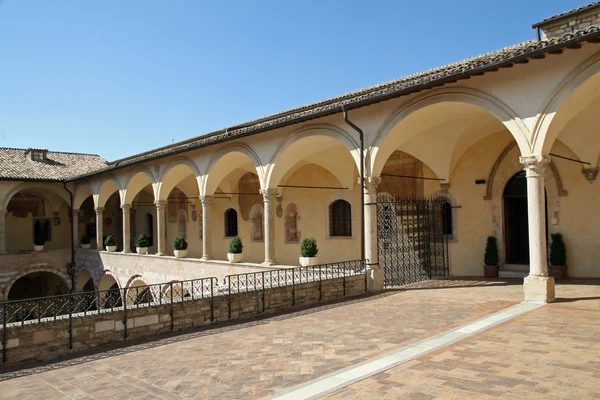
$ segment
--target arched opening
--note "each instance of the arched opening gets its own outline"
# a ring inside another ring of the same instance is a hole
[[[187,213],[183,210],[179,210],[177,216],[177,227],[178,225],[177,234],[178,236],[182,236],[187,237]]]
[[[285,212],[285,237],[286,243],[299,243],[301,235],[299,228],[299,214],[297,206],[294,202],[287,205]]]
[[[225,237],[233,237],[238,236],[238,224],[237,211],[232,208],[226,210],[225,215]]]
[[[350,203],[344,200],[335,200],[330,206],[330,236],[335,237],[352,237],[352,226],[351,207]]]
[[[99,289],[101,292],[101,304],[102,308],[106,309],[118,307],[122,307],[122,301],[121,290],[115,278],[111,275],[106,274],[102,278],[99,283]]]
[[[68,287],[63,278],[56,274],[44,271],[29,273],[28,274],[18,279],[11,287],[8,294],[8,300],[19,300],[43,297],[63,295],[68,293]]]
[[[258,205],[254,205],[250,213],[251,229],[251,239],[254,241],[264,241],[264,226],[263,228],[264,221],[263,214],[263,210],[262,206]]]
[[[504,203],[504,209],[505,235],[504,239],[507,264],[529,264],[529,240],[528,217],[527,182],[526,171],[521,171],[513,176],[508,182],[505,187],[503,195]]]
[[[135,305],[148,304],[153,302],[153,296],[149,287],[140,279],[134,279],[127,288],[126,293],[126,300],[128,305]]]

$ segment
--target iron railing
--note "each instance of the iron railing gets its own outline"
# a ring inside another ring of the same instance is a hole
[[[231,295],[258,291],[262,291],[262,311],[265,311],[265,290],[273,288],[292,286],[292,305],[295,305],[295,285],[311,282],[320,282],[343,277],[344,297],[346,293],[346,277],[365,275],[365,292],[367,287],[366,260],[355,260],[328,264],[256,272],[226,276],[221,284],[215,277],[172,282],[95,291],[71,293],[70,294],[1,302],[0,325],[2,329],[3,363],[6,359],[7,327],[16,327],[45,322],[50,323],[69,319],[69,348],[72,348],[72,317],[83,318],[101,313],[123,312],[124,337],[127,338],[127,311],[139,308],[166,305],[170,306],[171,330],[174,326],[174,307],[179,303],[202,299],[210,299],[210,320],[214,321],[214,297],[228,296],[229,312],[228,318],[231,318]],[[322,299],[321,285],[319,285],[319,300]]]

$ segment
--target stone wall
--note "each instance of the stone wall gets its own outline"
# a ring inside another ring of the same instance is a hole
[[[214,297],[211,308],[211,299],[192,300],[174,303],[171,311],[171,305],[140,306],[140,308],[114,311],[104,310],[100,313],[77,314],[72,316],[72,349],[69,349],[69,322],[68,315],[56,321],[28,321],[22,326],[17,323],[7,328],[6,365],[38,360],[48,360],[111,343],[122,342],[153,337],[162,333],[206,326],[229,320],[241,320],[251,318],[264,313],[274,313],[288,310],[293,307],[311,306],[316,303],[344,299],[344,277],[321,282],[313,282],[271,289],[260,291]],[[345,289],[346,297],[361,295],[365,290],[365,275],[359,275],[345,278]]]
[[[585,29],[591,26],[596,26],[600,24],[600,10],[593,10],[593,11],[576,15],[572,19],[562,20],[554,24],[543,27],[543,38],[546,39],[565,36],[563,35],[579,30]]]

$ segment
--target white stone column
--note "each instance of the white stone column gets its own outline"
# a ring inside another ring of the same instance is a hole
[[[381,181],[381,177],[365,178],[364,193],[365,208],[364,212],[365,218],[365,258],[369,260],[367,266],[367,276],[368,274],[367,287],[368,291],[378,291],[383,290],[384,278],[382,269],[378,262],[377,224],[377,208],[376,204],[377,198],[377,187]]]
[[[104,208],[102,207],[97,207],[95,208],[96,216],[96,236],[97,250],[100,251],[104,249],[103,236],[103,212]]]
[[[528,207],[529,243],[530,265],[530,274],[524,279],[524,287],[525,301],[532,302],[552,302],[555,298],[555,291],[554,278],[548,276],[547,253],[547,242],[545,224],[545,196],[544,185],[545,165],[550,162],[549,156],[529,156],[520,158],[520,162],[525,166],[527,181]]]
[[[157,225],[157,251],[156,255],[161,256],[166,255],[166,234],[165,213],[167,202],[163,200],[155,201],[157,210],[156,227]]]
[[[122,253],[131,253],[130,244],[130,215],[132,204],[121,204],[122,214],[122,224],[123,248]]]
[[[212,259],[211,254],[211,247],[210,220],[210,207],[213,197],[214,196],[199,196],[202,204],[202,245],[203,251],[202,260],[208,260]]]
[[[6,234],[6,210],[0,209],[0,254],[6,254],[6,243],[5,245],[6,238],[5,240]]]
[[[265,256],[264,265],[276,265],[275,254],[275,240],[274,229],[275,197],[278,193],[278,189],[266,188],[259,191],[263,195],[264,209],[264,215],[263,213],[264,220],[263,224],[264,234]]]
[[[72,212],[72,239],[73,247],[77,247],[79,243],[79,234],[78,230],[79,224],[79,209],[73,209]]]

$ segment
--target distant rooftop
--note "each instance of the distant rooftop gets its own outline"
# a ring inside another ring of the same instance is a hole
[[[600,8],[600,1],[596,1],[580,7],[573,9],[569,11],[557,14],[547,18],[537,23],[532,26],[534,28],[542,27],[549,24],[558,22],[562,20],[566,20],[583,13],[593,11]]]

